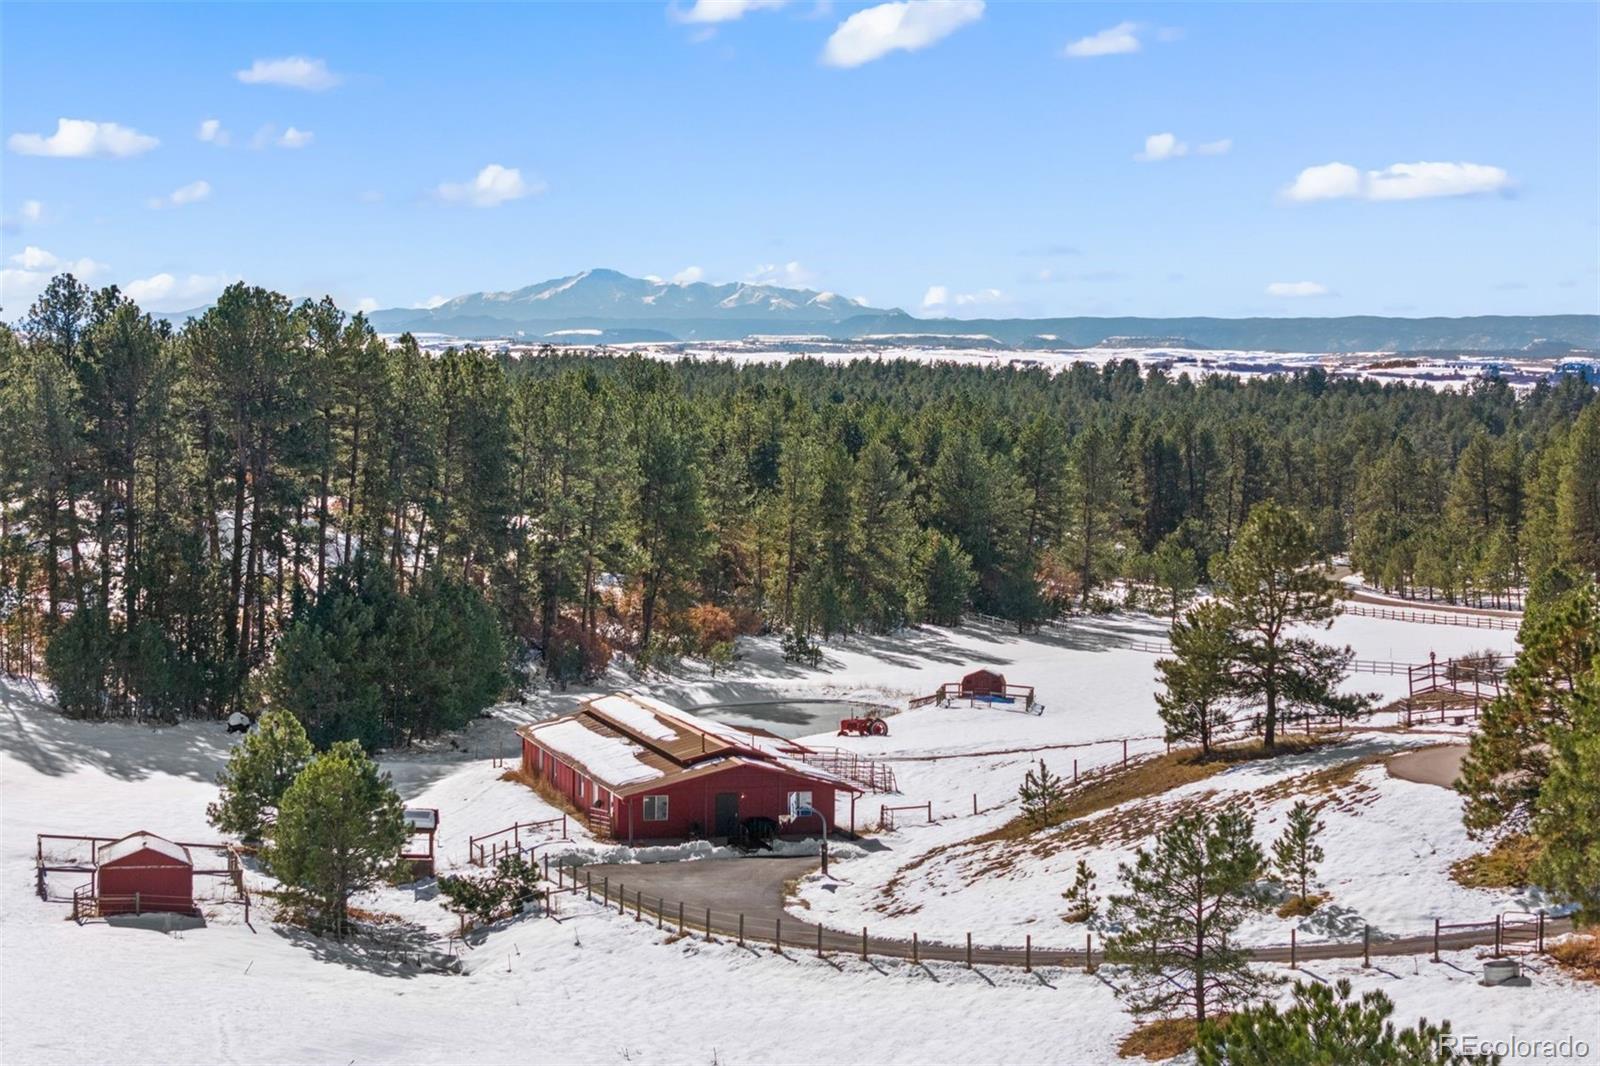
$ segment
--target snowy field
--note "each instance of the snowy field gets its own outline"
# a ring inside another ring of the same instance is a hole
[[[120,834],[139,829],[188,840],[216,840],[203,815],[233,739],[212,723],[164,727],[68,722],[50,710],[48,690],[6,680],[0,692],[0,1062],[237,1062],[1115,1062],[1115,1044],[1134,1024],[1102,980],[1076,972],[1023,973],[814,959],[681,940],[566,898],[559,921],[529,918],[493,930],[472,946],[449,945],[455,918],[407,888],[374,892],[359,905],[405,919],[392,944],[332,945],[273,924],[258,906],[251,931],[234,905],[212,907],[207,928],[171,934],[94,923],[80,928],[32,893],[35,832]],[[1042,753],[1059,769],[1119,761],[1122,738],[1156,736],[1154,654],[1126,649],[1126,641],[1160,639],[1165,627],[1155,618],[1086,619],[1027,638],[985,624],[834,643],[818,669],[783,663],[773,640],[742,641],[743,659],[714,676],[696,669],[640,681],[618,673],[603,688],[630,685],[679,706],[760,700],[862,698],[897,706],[981,665],[1036,688],[1047,709],[1038,717],[991,708],[925,708],[893,715],[888,738],[817,738],[817,742],[894,758],[905,804],[933,800],[937,823],[882,835],[892,850],[838,862],[835,875],[850,882],[823,902],[815,885],[803,888],[813,918],[849,925],[863,912],[887,932],[897,920],[874,910],[869,884],[938,844],[958,844],[1010,817],[1023,767]],[[1328,884],[1334,902],[1384,930],[1409,931],[1435,911],[1529,903],[1458,888],[1440,873],[1464,848],[1451,792],[1393,780],[1375,763],[1345,783],[1350,813],[1330,814]],[[441,808],[440,851],[445,867],[465,861],[467,836],[556,813],[490,762],[515,753],[513,726],[567,710],[594,691],[568,690],[501,707],[460,736],[382,760],[408,803]],[[1385,990],[1398,1004],[1397,1020],[1451,1017],[1459,1030],[1494,1038],[1573,1033],[1600,1049],[1600,991],[1544,972],[1530,991],[1479,988],[1473,955],[1461,952],[1441,966],[1403,956],[1364,972],[1355,964],[1318,964],[1301,972]],[[1059,897],[1072,849],[1029,861],[1028,873],[961,894],[949,890],[964,871],[955,847],[915,890],[920,932],[975,926],[998,938],[1059,922]],[[1366,658],[1416,659],[1514,647],[1513,634],[1345,617],[1331,634]],[[1243,766],[1194,787],[1253,805],[1268,836],[1286,804],[1271,773]],[[463,957],[463,975],[433,974],[397,964],[391,952],[421,945]],[[1355,687],[1392,696],[1405,678],[1356,676]],[[1104,890],[1127,843],[1094,853]],[[568,848],[622,859],[588,838],[574,822]],[[1377,746],[1409,742],[1381,732],[1351,743]],[[1275,917],[1249,933],[1262,941],[1280,937]],[[1130,752],[1159,749],[1159,740],[1135,740]]]
[[[846,340],[811,337],[753,336],[741,340],[686,342],[628,342],[605,345],[602,350],[640,355],[669,362],[690,360],[777,364],[804,357],[834,364],[860,360],[901,361],[994,368],[1042,369],[1055,374],[1079,362],[1098,367],[1130,359],[1146,370],[1157,367],[1196,379],[1216,375],[1247,379],[1319,368],[1335,377],[1458,390],[1493,375],[1521,392],[1551,377],[1557,361],[1548,358],[1454,357],[1374,351],[1353,353],[1283,352],[1150,346],[1073,348],[1054,346],[1054,336],[1040,335],[1040,346],[1009,347],[991,336],[978,334],[935,339],[922,335],[887,335]],[[435,351],[473,345],[533,358],[546,343],[591,351],[598,330],[554,333],[537,342],[527,338],[466,339],[440,334],[417,335],[425,351]]]

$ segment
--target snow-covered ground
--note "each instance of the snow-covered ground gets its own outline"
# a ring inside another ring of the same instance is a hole
[[[215,840],[203,814],[232,741],[216,723],[159,727],[71,722],[52,712],[47,689],[0,681],[0,1061],[333,1062],[739,1062],[1115,1061],[1115,1044],[1133,1025],[1103,980],[1076,972],[1023,973],[802,958],[680,940],[565,898],[560,921],[526,917],[461,948],[463,975],[428,974],[398,963],[393,954],[423,941],[442,951],[456,922],[434,900],[387,888],[358,902],[410,923],[391,945],[334,946],[272,923],[258,906],[252,932],[234,906],[213,907],[207,928],[172,934],[94,924],[79,927],[32,893],[35,832],[118,834],[141,829],[186,840]],[[923,630],[831,645],[818,669],[783,663],[772,640],[743,641],[744,658],[726,671],[612,679],[683,707],[715,702],[859,697],[898,705],[982,665],[1036,688],[1047,709],[1037,718],[994,708],[923,708],[893,716],[889,737],[817,740],[894,759],[905,804],[933,800],[938,822],[882,835],[893,851],[840,859],[835,874],[866,886],[886,853],[906,862],[939,843],[959,843],[1010,816],[1023,766],[1040,754],[1003,749],[1098,743],[1043,751],[1057,769],[1121,759],[1121,738],[1155,736],[1153,656],[1121,645],[1162,636],[1160,620],[1128,616],[1085,620],[1025,638],[991,626]],[[1431,910],[1463,904],[1439,873],[1460,850],[1447,791],[1390,780],[1373,766],[1348,783],[1362,816],[1329,813],[1328,868],[1332,900],[1384,929],[1408,929]],[[446,867],[465,861],[467,837],[556,813],[490,761],[514,753],[513,726],[565,711],[593,691],[569,690],[505,706],[450,741],[383,759],[407,803],[441,808],[440,851]],[[1529,991],[1477,987],[1475,959],[1462,953],[1437,966],[1412,958],[1382,960],[1381,968],[1319,963],[1313,973],[1386,990],[1398,1003],[1398,1020],[1451,1017],[1459,1030],[1494,1037],[1575,1034],[1600,1049],[1596,989],[1544,972]],[[1037,899],[1054,925],[1068,852],[1033,862],[1035,882],[982,892],[987,917],[927,884],[924,914],[954,923],[1002,935],[1027,926],[1016,918]],[[1364,658],[1414,658],[1512,646],[1512,634],[1346,618],[1332,632]],[[1287,797],[1259,798],[1274,782],[1244,766],[1226,773],[1226,788],[1255,804],[1266,837]],[[610,855],[572,822],[568,847],[617,860],[662,855]],[[1360,676],[1357,687],[1394,693],[1395,678]],[[1116,860],[1110,849],[1095,858],[1105,888]],[[832,906],[856,906],[849,890],[831,894]],[[1159,748],[1159,741],[1134,741],[1130,752]],[[1377,733],[1367,744],[1404,743]]]

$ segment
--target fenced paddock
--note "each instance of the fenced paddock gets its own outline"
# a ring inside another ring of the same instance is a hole
[[[71,905],[73,918],[80,922],[112,913],[160,909],[175,902],[157,897],[121,896],[101,896],[96,893],[95,876],[99,866],[99,849],[121,838],[89,835],[38,833],[36,837],[35,872],[35,892],[43,902]],[[245,881],[243,864],[237,847],[225,843],[174,841],[191,854],[195,884],[192,900],[197,907],[207,904],[241,904],[246,925],[250,924],[251,898]]]

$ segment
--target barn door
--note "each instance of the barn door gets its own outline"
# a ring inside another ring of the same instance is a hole
[[[715,799],[713,836],[727,837],[736,834],[739,816],[738,803],[739,797],[737,793],[717,793]]]

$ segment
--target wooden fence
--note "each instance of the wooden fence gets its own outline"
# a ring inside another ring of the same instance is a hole
[[[569,840],[567,816],[564,812],[560,817],[543,820],[522,822],[485,834],[469,837],[468,860],[472,865],[483,867],[513,855],[522,855],[538,845],[563,840]],[[524,846],[523,834],[540,837]],[[559,836],[552,835],[559,826]]]
[[[769,945],[776,953],[813,952],[819,957],[856,956],[865,962],[875,957],[907,961],[915,966],[934,961],[959,964],[1020,966],[1027,973],[1039,966],[1083,969],[1092,973],[1105,959],[1105,943],[1086,930],[1082,946],[1036,945],[1029,933],[1020,944],[976,944],[971,932],[929,942],[913,931],[909,936],[875,937],[866,926],[858,933],[781,917],[758,917],[669,898],[637,886],[632,889],[619,877],[615,886],[609,874],[598,878],[577,864],[550,864],[546,858],[542,877],[551,884],[549,913],[556,913],[555,900],[564,894],[577,897],[639,923],[651,923],[676,937],[698,937],[710,942],[726,941],[748,949],[757,944]],[[1509,912],[1484,921],[1447,923],[1439,919],[1431,932],[1404,936],[1375,936],[1368,925],[1358,939],[1300,944],[1292,927],[1288,943],[1244,948],[1251,959],[1298,966],[1301,961],[1360,957],[1367,966],[1372,956],[1431,955],[1440,962],[1440,951],[1489,946],[1497,959],[1511,951],[1542,954],[1546,937],[1571,929],[1570,920],[1537,913]]]
[[[1519,619],[1471,614],[1463,612],[1436,612],[1407,609],[1394,609],[1347,603],[1342,608],[1345,613],[1363,617],[1438,625],[1446,625],[1489,630],[1518,631],[1522,623]]]

